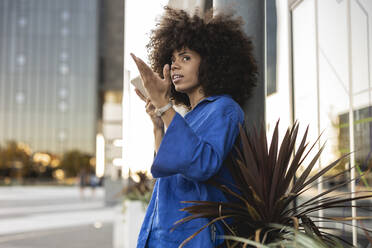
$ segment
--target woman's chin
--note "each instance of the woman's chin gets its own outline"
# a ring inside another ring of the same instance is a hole
[[[178,92],[186,94],[191,94],[195,92],[197,90],[198,90],[200,85],[193,86],[187,85],[183,85],[179,84],[181,85],[173,85],[175,86],[175,90]]]
[[[186,91],[184,87],[176,86],[175,85],[175,90],[178,92],[182,93],[186,93],[187,91],[187,89]]]

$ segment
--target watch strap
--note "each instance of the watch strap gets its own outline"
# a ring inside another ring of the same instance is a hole
[[[168,110],[173,106],[173,102],[172,104],[171,100],[168,104],[162,107],[155,110],[155,114],[159,117],[160,117]]]

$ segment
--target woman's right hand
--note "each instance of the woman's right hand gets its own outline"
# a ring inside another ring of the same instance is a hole
[[[164,126],[163,119],[162,121],[161,117],[156,116],[155,111],[156,109],[154,105],[152,104],[150,99],[145,97],[138,89],[135,89],[136,94],[140,97],[140,99],[147,103],[145,104],[147,114],[149,115],[153,123],[154,127],[154,129],[158,129],[163,130]]]

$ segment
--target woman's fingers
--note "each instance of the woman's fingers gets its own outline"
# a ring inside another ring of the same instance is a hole
[[[151,113],[155,111],[155,106],[152,104],[150,99],[147,99],[146,102],[145,109],[146,107],[146,112],[148,113],[152,112]]]
[[[147,106],[146,109],[146,113],[147,113],[151,116],[155,117],[155,107],[154,109],[153,105],[149,105],[151,106]]]
[[[170,90],[171,83],[170,76],[170,69],[168,64],[163,68],[163,72],[165,76],[165,79],[163,79],[158,75],[154,72],[151,69],[146,63],[139,58],[132,54],[131,55],[135,62],[138,69],[141,77],[143,81],[144,86],[151,99],[154,103],[161,103],[165,101],[169,94]]]
[[[141,78],[144,79],[144,76],[140,65],[138,59],[134,54],[130,53],[131,56],[134,61],[135,62],[140,74]]]
[[[170,84],[171,82],[170,68],[168,64],[166,64],[165,66],[164,64],[163,70],[164,80],[168,83]]]
[[[150,67],[141,59],[137,57],[136,58],[137,64],[141,70],[145,73],[150,75],[154,74]]]
[[[163,69],[164,81],[166,84],[167,89],[168,87],[167,92],[168,97],[170,94],[170,93],[172,81],[171,78],[170,68],[169,64],[165,64],[167,65],[164,65]]]
[[[151,103],[150,105],[146,107],[146,110],[153,112],[155,112],[155,108]]]
[[[140,97],[141,101],[142,99],[145,103],[147,99],[136,87],[135,90],[136,94]]]
[[[131,53],[131,55],[135,62],[140,73],[142,78],[144,79],[148,79],[154,76],[155,75],[154,73],[148,65],[143,61],[139,58],[135,56],[135,55]],[[145,85],[147,82],[147,80],[144,80]]]

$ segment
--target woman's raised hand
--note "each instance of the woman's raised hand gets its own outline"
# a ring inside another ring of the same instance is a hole
[[[136,94],[140,97],[140,99],[147,103],[145,104],[147,114],[149,115],[153,123],[154,127],[154,129],[158,129],[163,130],[164,126],[163,119],[162,121],[161,117],[156,116],[155,112],[156,108],[155,107],[151,102],[151,100],[146,98],[138,89],[135,89]]]
[[[160,108],[166,105],[169,101],[171,85],[170,70],[168,63],[164,66],[163,70],[164,80],[159,75],[152,71],[150,67],[144,62],[133,54],[131,55],[136,64],[141,76],[145,89],[149,93],[149,97],[153,106],[157,108]]]

